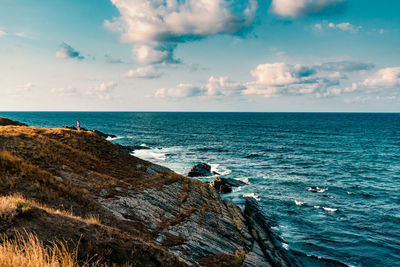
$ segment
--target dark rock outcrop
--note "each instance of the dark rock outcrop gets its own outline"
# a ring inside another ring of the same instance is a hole
[[[19,121],[14,121],[6,118],[0,117],[0,126],[27,126],[26,124],[18,122]]]
[[[291,266],[290,262],[286,253],[282,248],[279,243],[278,238],[271,230],[271,225],[269,224],[267,219],[260,210],[256,200],[252,198],[246,198],[245,205],[244,214],[247,224],[249,230],[251,235],[257,244],[255,244],[258,252],[255,251],[255,253],[259,253],[258,247],[264,256],[269,262],[273,266],[278,266],[287,267]]]
[[[228,193],[232,192],[232,187],[238,187],[246,185],[247,184],[243,182],[238,180],[226,178],[216,177],[209,185],[209,186],[214,188],[220,193]]]
[[[201,164],[194,165],[188,174],[188,177],[203,177],[212,176],[213,174],[211,171],[211,166],[205,163],[201,163]]]
[[[93,130],[93,132],[102,137],[107,138],[115,138],[118,136],[111,134],[104,133],[102,132],[97,130]]]
[[[123,145],[117,144],[120,148],[121,149],[130,153],[136,150],[148,150],[151,148],[143,145]]]

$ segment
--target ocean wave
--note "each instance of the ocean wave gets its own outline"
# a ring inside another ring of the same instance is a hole
[[[337,210],[338,209],[325,207],[319,206],[314,206],[314,208],[318,209],[322,209],[329,212],[336,212]]]
[[[289,250],[289,244],[282,242],[282,246],[285,250]]]
[[[109,136],[105,139],[108,141],[112,141],[124,138],[124,137],[119,136],[115,137],[111,137]]]
[[[241,181],[247,184],[252,184],[249,182],[249,178],[236,178],[236,179]]]
[[[137,150],[133,151],[132,155],[142,159],[152,161],[152,160],[159,161],[165,161],[167,157],[166,158],[166,154],[160,151],[160,149],[149,149],[151,150],[145,149],[139,149],[141,150]]]
[[[232,171],[220,166],[220,164],[209,164],[211,167],[211,172],[214,173],[219,173],[216,175],[212,175],[215,176],[221,176],[230,174]]]
[[[244,157],[244,158],[249,159],[260,157],[261,157],[261,155],[253,153],[251,154],[250,154]]]
[[[304,205],[304,202],[299,201],[295,200],[294,201],[297,206],[301,206]]]
[[[243,197],[246,198],[253,198],[258,201],[260,200],[259,196],[257,194],[253,193],[247,193],[243,194]]]
[[[233,187],[232,189],[232,193],[238,192],[242,190],[244,188],[241,186],[237,187]]]
[[[316,192],[320,193],[324,192],[328,190],[328,186],[327,188],[321,188],[317,186],[318,187],[307,187],[307,190],[315,193]]]

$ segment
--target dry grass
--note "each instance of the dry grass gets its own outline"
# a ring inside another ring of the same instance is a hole
[[[87,224],[96,225],[101,225],[100,218],[99,220],[99,215],[90,214],[83,218],[75,215],[71,212],[73,211],[68,211],[50,208],[44,205],[42,205],[34,201],[29,201],[24,198],[18,194],[14,194],[7,196],[0,196],[0,219],[6,218],[10,219],[19,214],[28,214],[32,208],[35,208],[44,210],[48,213],[54,215],[59,215],[82,222]]]
[[[0,219],[11,219],[14,217],[18,214],[28,214],[31,209],[31,205],[23,198],[20,195],[16,194],[16,195],[7,196],[3,197],[0,197]]]
[[[180,207],[186,200],[188,196],[189,190],[189,181],[187,181],[183,188],[183,190],[179,200],[178,207]]]
[[[241,266],[244,260],[245,255],[245,251],[243,250],[236,250],[234,254],[232,255],[226,254],[212,255],[208,255],[202,258],[198,261],[202,266],[213,267],[237,267]]]
[[[24,234],[16,233],[15,237],[11,240],[3,236],[0,240],[0,266],[5,267],[25,266],[26,267],[73,267],[78,266],[77,255],[77,248],[71,251],[67,247],[63,242],[58,242],[49,247],[44,247],[35,234],[25,232]]]

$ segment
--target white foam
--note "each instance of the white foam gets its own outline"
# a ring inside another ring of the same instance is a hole
[[[282,242],[282,247],[287,250],[289,250],[289,244]]]
[[[329,212],[336,212],[337,210],[337,209],[325,207],[318,206],[314,206],[314,208],[318,209],[322,209]]]
[[[166,159],[166,154],[156,150],[140,149],[141,150],[136,150],[131,154],[142,159],[151,161],[155,160],[156,161],[165,161]]]
[[[331,208],[323,207],[324,210],[330,212],[336,212],[337,210],[338,209]]]
[[[304,205],[304,202],[299,201],[295,200],[294,201],[297,206],[301,206]]]
[[[239,180],[247,184],[251,184],[250,183],[248,178],[237,178],[237,180]]]
[[[222,176],[222,175],[226,175],[231,173],[231,170],[226,169],[224,168],[220,168],[220,164],[209,164],[211,167],[211,172],[215,172]]]
[[[257,200],[258,201],[260,200],[259,196],[254,193],[247,193],[243,194],[243,197],[246,198],[253,198]]]
[[[106,140],[111,141],[116,140],[124,138],[119,136],[115,137],[112,137],[108,136],[106,139]]]
[[[240,186],[238,187],[233,187],[232,190],[233,194],[235,192],[237,192],[242,190],[242,187]]]
[[[311,191],[315,192],[313,191],[320,193],[324,192],[328,190],[328,188],[319,188],[318,186],[314,188],[310,187],[307,187],[308,192],[309,191]]]

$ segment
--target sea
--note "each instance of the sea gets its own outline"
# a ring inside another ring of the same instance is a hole
[[[36,126],[49,127],[59,127],[65,125],[75,125],[78,119],[82,127],[98,130],[118,136],[109,141],[125,145],[134,145],[151,148],[134,150],[132,154],[138,157],[167,167],[181,174],[187,174],[193,165],[204,162],[208,164],[223,177],[243,180],[247,184],[222,197],[243,207],[244,196],[255,198],[273,229],[284,241],[284,248],[323,258],[331,259],[352,266],[400,266],[400,113],[232,113],[168,112],[0,112],[1,116]],[[205,177],[202,181],[210,181],[215,177]]]

